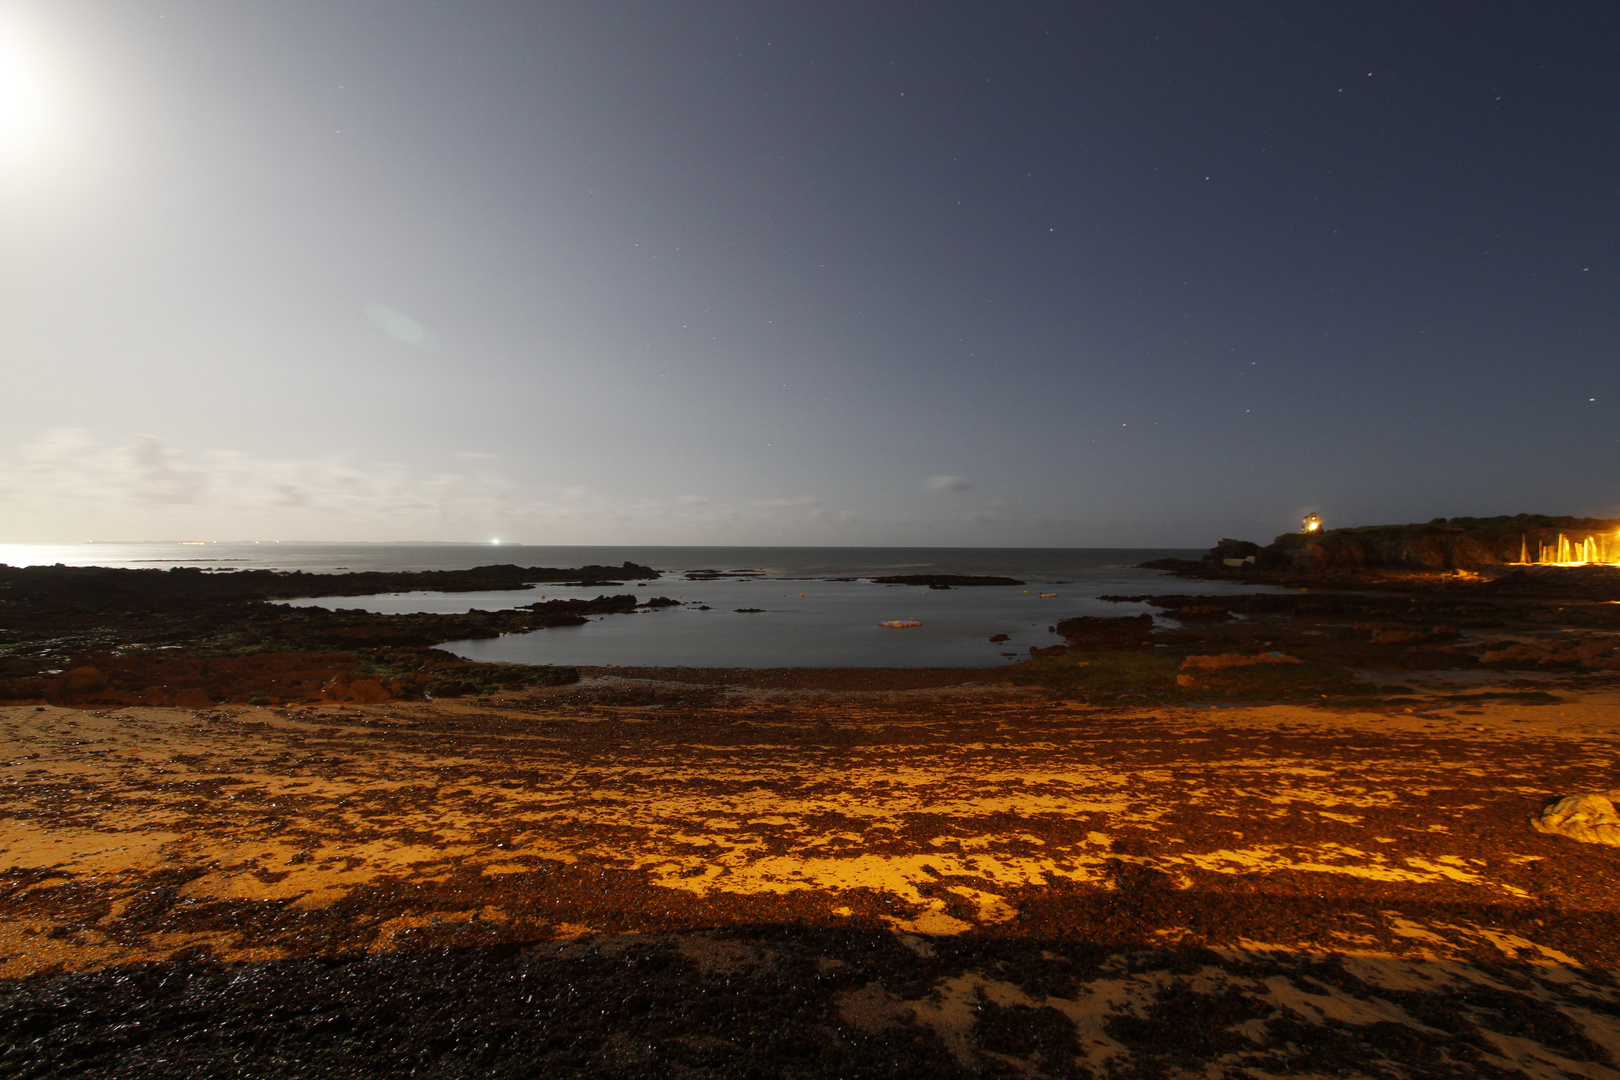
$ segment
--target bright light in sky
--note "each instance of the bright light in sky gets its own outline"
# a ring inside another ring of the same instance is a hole
[[[106,49],[94,21],[83,17],[86,9],[18,0],[0,0],[0,184],[13,196],[26,191],[30,198],[2,207],[28,216],[53,205],[59,209],[82,208],[82,198],[105,202],[110,185],[132,192],[145,167],[135,149],[150,144],[150,131],[137,120],[143,108],[145,88],[129,78],[123,57]]]
[[[47,156],[64,141],[71,122],[71,102],[64,65],[56,58],[40,33],[13,13],[0,18],[0,159],[8,173],[38,163],[41,156]]]

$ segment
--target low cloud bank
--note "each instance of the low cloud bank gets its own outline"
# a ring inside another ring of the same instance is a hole
[[[895,492],[874,512],[862,513],[809,494],[769,494],[747,500],[674,490],[651,497],[595,490],[568,477],[523,475],[518,463],[481,451],[448,453],[443,471],[345,457],[265,458],[234,451],[181,449],[154,435],[139,435],[121,443],[102,442],[84,430],[65,428],[48,432],[12,459],[0,458],[0,543],[45,543],[102,540],[244,539],[354,541],[439,541],[588,545],[887,545],[1078,546],[1121,543],[1115,536],[1142,535],[1138,543],[1164,543],[1155,537],[1174,534],[1168,525],[1122,519],[1080,520],[1060,512],[1029,513],[1000,500],[935,499],[918,492],[914,504]],[[952,494],[976,490],[966,477],[939,474],[925,479],[925,491]]]
[[[388,463],[355,463],[343,458],[267,459],[230,451],[187,453],[152,435],[141,435],[121,444],[107,444],[78,429],[56,429],[40,438],[13,461],[0,459],[0,510],[8,540],[17,542],[101,539],[253,538],[351,540],[481,540],[495,537],[529,543],[646,543],[709,543],[716,534],[736,536],[739,543],[786,542],[807,528],[818,535],[856,522],[854,515],[829,509],[809,495],[729,503],[692,495],[625,501],[599,495],[580,485],[522,490],[483,454],[456,454],[456,469],[431,474]]]
[[[327,518],[444,520],[488,516],[505,498],[505,483],[494,475],[461,473],[415,476],[395,466],[354,467],[339,459],[264,459],[224,450],[189,456],[156,436],[140,435],[121,445],[105,445],[78,428],[49,431],[14,462],[0,462],[0,503],[24,517],[64,517],[73,522],[96,523],[101,534],[127,520],[222,518],[306,520]]]

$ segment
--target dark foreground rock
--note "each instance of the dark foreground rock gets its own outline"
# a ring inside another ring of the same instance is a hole
[[[494,945],[225,965],[190,959],[0,985],[0,1069],[19,1080],[67,1076],[116,1078],[411,1076],[456,1077],[826,1077],[939,1078],[1037,1075],[1080,1079],[1105,1062],[1111,1075],[1150,1077],[1213,1069],[1241,1075],[1522,1076],[1499,1052],[1608,1076],[1613,1056],[1583,1025],[1615,1007],[1600,973],[1558,981],[1532,963],[1495,964],[1492,980],[1456,985],[1456,966],[1412,965],[1421,982],[1396,987],[1370,982],[1365,967],[1335,956],[1053,940],[938,939],[910,944],[883,930],[819,931],[790,926],[761,927],[523,946]],[[1127,1001],[1112,1000],[1109,988],[1129,987]],[[1115,905],[1132,908],[1134,883]],[[1084,1011],[1093,1017],[1084,1028],[1069,1017]]]

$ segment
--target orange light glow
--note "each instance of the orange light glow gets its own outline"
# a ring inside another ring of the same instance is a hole
[[[1529,549],[1527,537],[1521,540],[1519,565],[1553,565],[1566,567],[1589,565],[1620,565],[1620,536],[1613,538],[1591,535],[1575,540],[1560,532],[1555,543],[1539,543],[1536,550]]]

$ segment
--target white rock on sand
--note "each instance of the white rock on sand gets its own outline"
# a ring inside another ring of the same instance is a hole
[[[1612,801],[1620,795],[1620,790],[1604,793],[1586,793],[1568,796],[1547,807],[1539,818],[1533,818],[1530,823],[1538,831],[1564,836],[1586,843],[1620,846],[1620,815]]]

